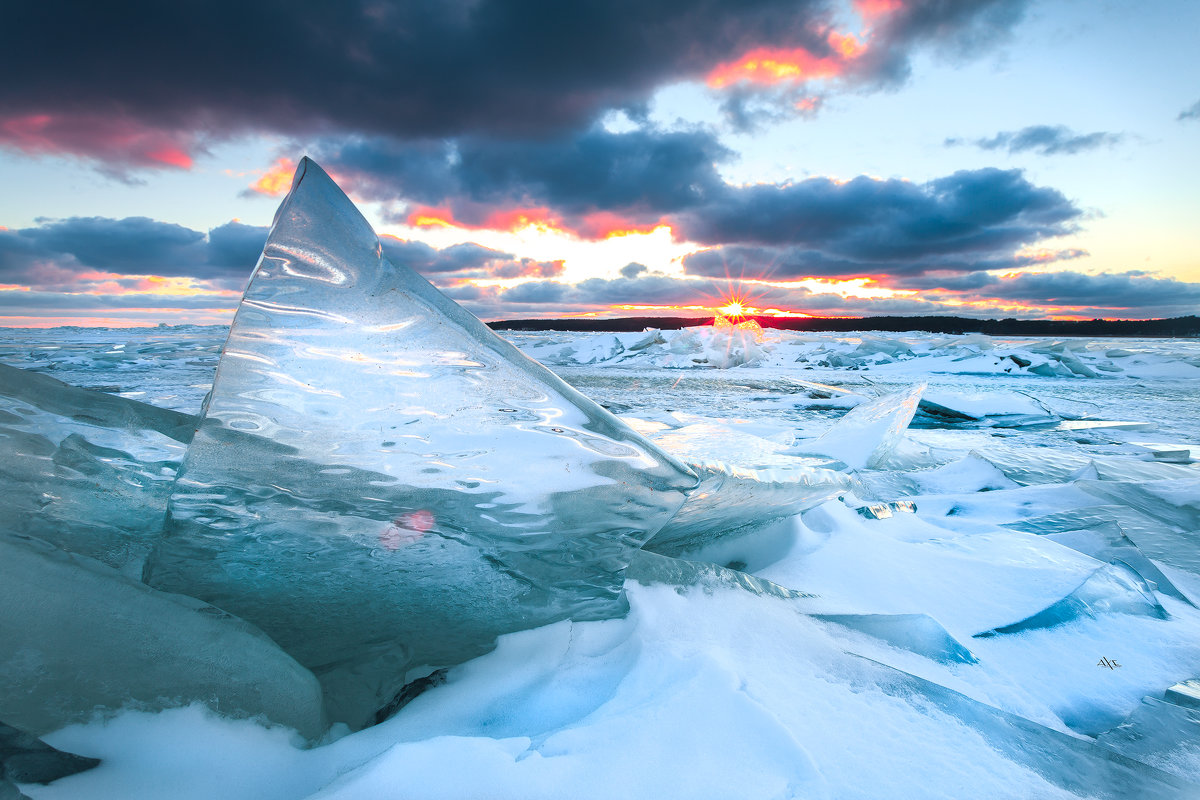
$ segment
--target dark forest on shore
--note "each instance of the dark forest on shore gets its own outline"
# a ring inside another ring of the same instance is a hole
[[[1154,337],[1175,338],[1200,336],[1200,317],[1194,315],[1176,318],[1141,320],[1058,320],[978,319],[950,316],[890,316],[846,318],[752,316],[742,317],[736,321],[754,319],[764,328],[812,332],[882,331],[893,332],[916,331],[952,334],[979,333],[1002,336],[1099,337]],[[652,328],[671,330],[713,323],[710,317],[652,317],[525,319],[493,321],[487,324],[495,330],[531,331],[550,330],[585,332],[629,332]]]

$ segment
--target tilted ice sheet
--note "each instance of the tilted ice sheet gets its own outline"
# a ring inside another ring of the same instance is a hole
[[[1121,613],[1167,619],[1167,614],[1155,597],[1153,591],[1139,575],[1125,564],[1118,562],[1102,566],[1067,596],[1037,613],[1019,621],[977,634],[981,637],[1022,632],[1057,626],[1102,613]]]
[[[0,562],[5,572],[0,584],[0,719],[39,735],[93,717],[97,712],[132,707],[153,710],[199,702],[230,716],[259,717],[295,728],[313,739],[326,728],[320,687],[313,675],[254,627],[194,598],[156,591],[90,559],[71,555],[37,540],[9,533],[0,526]]]
[[[675,556],[694,552],[716,541],[748,533],[768,523],[813,507],[850,489],[850,478],[834,469],[844,465],[828,459],[785,455],[787,448],[779,443],[717,424],[696,422],[680,428],[653,434],[652,441],[688,465],[701,479],[674,517],[644,546],[654,552]]]
[[[920,384],[905,390],[891,393],[872,401],[858,405],[852,409],[829,430],[816,439],[799,443],[793,450],[797,453],[817,453],[841,460],[853,468],[874,468],[882,465],[896,449],[914,414],[926,384]]]
[[[205,413],[172,497],[168,532],[145,572],[149,583],[210,601],[258,625],[322,679],[334,718],[360,726],[401,687],[408,666],[457,662],[486,650],[497,634],[568,618],[601,618],[624,613],[621,576],[630,548],[638,547],[669,519],[697,479],[685,468],[493,333],[409,268],[389,263],[368,223],[323,171],[307,159],[301,163],[231,329]]]
[[[142,562],[160,533],[173,480],[197,420],[193,417],[107,394],[70,386],[50,377],[0,364],[0,501],[4,508],[4,523],[9,531],[36,537],[66,550],[93,558],[132,575],[141,575]]]

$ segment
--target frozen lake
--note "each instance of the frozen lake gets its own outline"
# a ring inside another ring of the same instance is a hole
[[[690,554],[807,595],[797,599],[719,581],[686,586],[626,581],[632,611],[622,620],[566,622],[503,637],[497,650],[451,670],[447,680],[380,725],[304,750],[286,730],[222,719],[196,707],[153,714],[130,712],[47,736],[54,746],[105,759],[98,770],[22,791],[34,798],[164,797],[291,798],[314,797],[947,797],[1196,796],[1200,789],[1200,703],[1171,688],[1200,675],[1200,553],[1200,340],[1016,340],[923,334],[720,333],[706,328],[632,334],[502,333],[509,340],[645,435],[745,470],[764,470],[821,448],[817,440],[851,409],[924,382],[923,403],[903,437],[870,467],[849,465],[855,489],[808,511]],[[226,329],[13,329],[0,332],[0,362],[162,407],[196,415],[210,386]],[[864,505],[914,503],[874,515]],[[873,447],[869,430],[855,446]]]

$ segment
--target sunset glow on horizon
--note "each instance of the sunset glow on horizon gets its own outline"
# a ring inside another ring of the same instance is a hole
[[[93,18],[94,34],[70,51],[30,40],[21,68],[0,92],[0,162],[8,191],[0,194],[0,326],[114,320],[131,325],[228,321],[300,159],[307,154],[341,186],[378,234],[388,259],[411,268],[479,318],[645,315],[1046,317],[1066,319],[1178,317],[1200,311],[1199,162],[1194,158],[1200,115],[1189,32],[1200,26],[1200,6],[1166,3],[1114,5],[1089,14],[1061,0],[1030,7],[1021,0],[963,3],[875,0],[670,7],[649,0],[633,15],[608,5],[556,7],[562,26],[529,15],[522,4],[497,4],[481,16],[383,1],[308,25],[304,3],[288,21],[189,15],[172,5],[148,22],[130,5]],[[232,23],[254,41],[272,41],[286,28],[290,61],[256,48],[222,48]],[[169,43],[184,29],[195,58],[167,61],[150,42]]]

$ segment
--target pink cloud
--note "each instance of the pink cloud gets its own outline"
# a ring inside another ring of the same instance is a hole
[[[33,155],[71,155],[100,161],[107,168],[118,171],[128,168],[163,168],[190,169],[193,164],[193,153],[200,150],[198,133],[190,131],[170,131],[147,127],[131,119],[93,114],[57,113],[30,113],[0,118],[0,146],[12,148]]]

